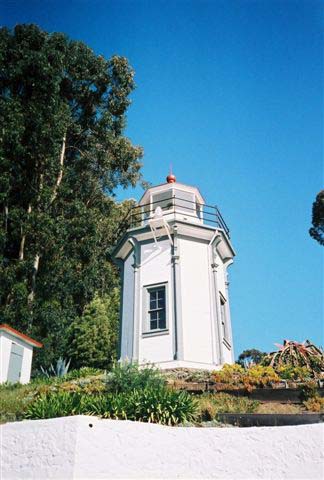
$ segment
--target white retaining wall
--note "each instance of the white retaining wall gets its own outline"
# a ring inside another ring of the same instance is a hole
[[[38,479],[119,479],[123,478],[152,479],[194,478],[237,479],[322,479],[324,474],[324,426],[320,424],[288,427],[216,428],[179,428],[124,421],[104,420],[89,416],[77,416],[49,420],[27,421],[6,424],[1,427],[1,480]]]

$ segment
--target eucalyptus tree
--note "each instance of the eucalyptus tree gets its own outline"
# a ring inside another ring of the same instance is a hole
[[[48,34],[35,25],[17,25],[12,32],[4,27],[0,31],[0,207],[2,219],[0,227],[0,318],[48,341],[48,351],[55,346],[57,354],[64,353],[65,343],[64,333],[66,326],[78,316],[97,293],[103,295],[118,282],[107,253],[115,238],[118,225],[127,205],[118,205],[113,198],[116,186],[136,185],[140,178],[142,148],[132,144],[124,134],[129,97],[134,88],[134,73],[125,57],[115,56],[108,59],[96,54],[83,43],[71,40],[62,33]]]

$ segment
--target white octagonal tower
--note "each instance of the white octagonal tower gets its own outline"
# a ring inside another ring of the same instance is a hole
[[[148,189],[138,204],[130,213],[130,225],[113,252],[113,257],[121,270],[122,278],[121,322],[120,327],[120,359],[134,361],[140,364],[153,363],[160,368],[183,368],[217,369],[225,363],[233,363],[234,359],[228,289],[227,270],[235,254],[229,238],[229,231],[217,207],[207,206],[198,188],[178,183],[173,175],[169,175],[166,183]]]

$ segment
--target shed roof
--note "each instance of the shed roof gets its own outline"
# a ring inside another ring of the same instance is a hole
[[[6,331],[12,335],[17,337],[23,340],[27,343],[35,347],[42,348],[43,344],[20,332],[6,324],[1,324],[0,327],[0,332],[2,331]]]

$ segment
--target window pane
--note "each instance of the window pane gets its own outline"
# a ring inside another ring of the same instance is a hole
[[[174,190],[175,195],[176,199],[175,201],[178,208],[183,210],[187,213],[192,215],[192,211],[194,211],[195,207],[195,197],[193,193],[188,192],[180,190]]]
[[[158,308],[165,308],[165,289],[158,291]]]
[[[163,288],[159,289],[161,290],[157,290],[157,297],[160,298],[164,298],[165,296],[165,289]]]
[[[156,194],[155,193],[152,197],[153,204],[152,202],[152,211],[154,212],[158,205],[159,206],[164,210],[172,208],[173,203],[172,196],[172,192],[170,191],[165,191],[167,192],[163,192]]]
[[[150,329],[152,330],[157,329],[157,320],[152,321],[151,319],[150,325]]]
[[[165,314],[165,310],[161,310],[160,312],[159,310],[159,328],[162,329],[166,328],[166,321]]]
[[[149,298],[149,308],[148,312],[149,320],[149,326],[150,330],[162,329],[166,329],[166,290],[164,286],[160,287],[152,288],[148,290]]]
[[[165,308],[165,300],[163,299],[159,299],[158,302],[158,308],[163,308],[161,309]]]
[[[157,307],[157,292],[155,290],[150,292],[150,310],[156,309]]]

